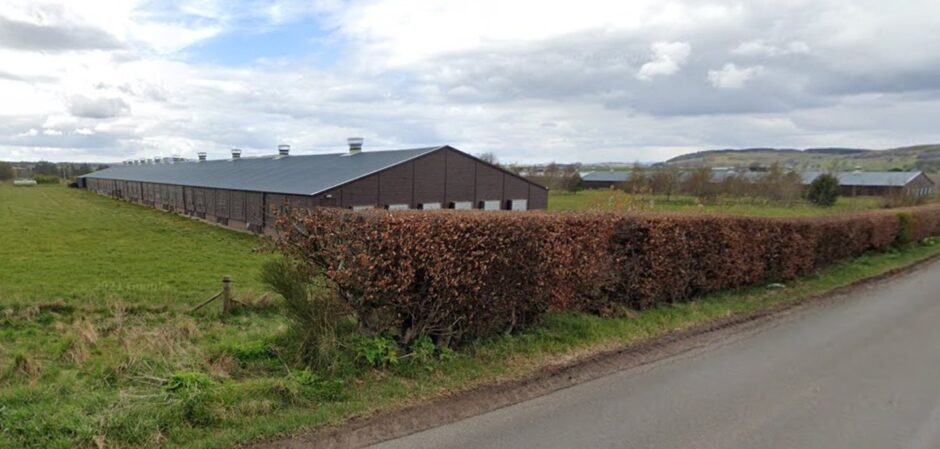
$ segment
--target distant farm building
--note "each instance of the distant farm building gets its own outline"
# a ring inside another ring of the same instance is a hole
[[[631,173],[624,171],[596,171],[582,174],[582,187],[590,189],[608,189],[628,181],[631,177]]]
[[[202,218],[236,228],[259,232],[272,230],[276,213],[286,207],[294,208],[337,207],[357,210],[379,208],[392,210],[415,209],[461,209],[514,210],[545,209],[547,205],[547,188],[448,146],[388,151],[362,151],[361,140],[350,139],[349,151],[341,153],[292,156],[287,145],[279,146],[279,154],[266,157],[242,158],[239,150],[233,150],[232,160],[205,160],[205,153],[200,153],[200,161],[171,163],[138,161],[115,166],[82,176],[78,185],[98,193]]]
[[[936,194],[936,185],[932,179],[921,171],[901,172],[839,172],[835,174],[840,184],[841,196],[890,196],[895,195],[921,197],[930,196]],[[582,179],[584,188],[598,188],[605,189],[617,187],[630,180],[634,173],[626,171],[596,171],[582,174]],[[736,170],[728,168],[711,168],[710,183],[720,183],[735,179],[758,182],[768,173],[763,171]],[[813,171],[802,173],[802,184],[807,187],[824,172]],[[691,172],[685,171],[679,177],[681,183],[688,179]],[[648,170],[645,174],[648,176],[653,172]]]
[[[936,191],[936,185],[927,175],[920,171],[904,172],[868,172],[856,171],[852,172],[839,172],[834,174],[839,181],[841,196],[889,196],[898,195],[902,196],[923,197],[934,195]],[[802,176],[804,185],[808,186],[824,172],[805,172]]]

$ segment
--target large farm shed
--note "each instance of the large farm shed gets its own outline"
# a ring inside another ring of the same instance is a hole
[[[841,196],[884,196],[897,195],[919,197],[931,196],[936,193],[936,185],[926,174],[920,171],[904,172],[871,172],[856,171],[852,172],[838,172],[834,174],[839,182]],[[824,172],[806,172],[802,174],[804,186],[808,186]]]
[[[442,209],[526,210],[547,208],[547,188],[449,146],[387,151],[361,151],[361,144],[351,140],[349,152],[340,153],[292,156],[283,145],[275,157],[242,158],[234,149],[232,159],[206,161],[202,152],[198,162],[122,164],[82,176],[79,185],[97,193],[198,217],[235,228],[259,232],[271,230],[276,212],[285,208],[341,207],[353,209],[384,208],[392,210],[411,209]]]
[[[581,174],[582,186],[589,189],[600,189],[613,188],[620,184],[628,181],[631,177],[631,173],[624,171],[596,171]]]

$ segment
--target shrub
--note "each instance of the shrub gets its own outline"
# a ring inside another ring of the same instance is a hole
[[[422,364],[430,363],[433,359],[436,351],[436,348],[432,340],[427,336],[423,336],[412,343],[408,356],[417,363]]]
[[[357,360],[368,366],[379,367],[394,365],[398,365],[399,357],[397,343],[393,340],[386,337],[379,336],[369,338],[365,337],[361,337],[355,341],[355,351]]]
[[[913,237],[913,230],[914,224],[912,214],[903,212],[897,215],[898,219],[898,230],[896,240],[897,244],[902,245],[912,242]]]
[[[266,263],[262,268],[261,281],[284,299],[284,309],[297,338],[293,339],[298,346],[298,353],[303,361],[321,369],[334,369],[340,361],[340,328],[348,313],[348,309],[337,299],[333,290],[318,284],[320,277],[308,268],[286,257]]]
[[[583,190],[584,186],[583,181],[579,173],[576,172],[569,175],[563,177],[561,185],[562,190],[570,192],[575,192]]]
[[[815,179],[811,184],[807,193],[807,199],[814,204],[818,206],[827,207],[833,206],[837,201],[839,194],[839,182],[837,178],[830,174],[822,174]]]
[[[51,175],[37,175],[33,177],[37,184],[59,184],[61,179],[57,176]]]
[[[788,280],[841,260],[940,234],[940,207],[913,208],[900,214],[885,211],[819,218],[779,219],[753,217],[594,213],[558,214],[533,212],[524,214],[444,211],[355,213],[336,209],[319,209],[280,217],[277,247],[298,261],[297,282],[311,275],[326,279],[323,288],[337,291],[336,296],[354,312],[364,339],[356,344],[360,360],[372,366],[391,364],[402,347],[425,355],[425,338],[438,347],[516,330],[536,322],[550,309],[601,313],[623,307],[647,308],[721,290],[762,283]],[[312,306],[298,301],[299,313]]]
[[[14,177],[14,173],[12,165],[8,162],[0,161],[0,181],[4,181],[12,179]]]

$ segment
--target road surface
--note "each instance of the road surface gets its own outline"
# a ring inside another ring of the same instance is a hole
[[[737,448],[758,449],[807,448],[940,449],[940,262],[934,262],[909,275],[849,293],[846,297],[803,309],[759,328],[693,351],[621,372],[522,403],[374,446],[383,449],[406,448],[537,448],[541,449],[602,448]]]

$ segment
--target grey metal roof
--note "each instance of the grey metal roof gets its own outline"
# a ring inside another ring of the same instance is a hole
[[[738,179],[750,181],[752,182],[757,181],[767,175],[763,172],[750,172],[752,171],[739,172],[731,170],[713,170],[710,179],[713,182],[722,182],[731,179]]]
[[[906,185],[923,173],[919,171],[914,171],[910,172],[839,172],[835,174],[841,186],[893,186],[898,187]],[[808,185],[825,172],[805,172],[802,174],[803,184]]]
[[[580,177],[585,181],[608,182],[623,182],[628,181],[631,177],[631,173],[623,171],[597,171],[586,173]]]
[[[625,182],[630,180],[633,176],[633,172],[619,171],[598,171],[594,172],[587,172],[581,176],[583,181],[608,182]],[[720,182],[732,178],[739,178],[754,181],[764,176],[764,173],[754,172],[739,172],[732,170],[720,170],[711,170],[711,182]],[[686,179],[690,176],[690,172],[683,172],[678,176],[682,179]],[[652,171],[643,173],[648,177],[655,173]]]
[[[317,194],[354,180],[447,147],[440,146],[423,148],[383,151],[365,151],[355,154],[344,153],[305,155],[277,156],[206,161],[143,165],[117,165],[85,175],[84,178],[91,178],[145,182],[237,190],[306,195]]]

